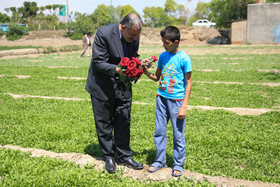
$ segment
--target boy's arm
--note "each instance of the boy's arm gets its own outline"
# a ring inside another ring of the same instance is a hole
[[[187,83],[185,95],[184,101],[178,113],[178,118],[180,119],[184,119],[186,118],[186,114],[188,102],[190,97],[192,86],[191,72],[187,72],[189,73],[186,73],[186,79]]]
[[[144,67],[143,71],[146,76],[152,80],[157,82],[160,78],[161,74],[161,69],[159,68],[156,69],[156,73],[154,74],[148,71],[148,68]]]

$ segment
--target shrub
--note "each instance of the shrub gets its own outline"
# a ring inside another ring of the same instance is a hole
[[[6,33],[4,31],[0,29],[0,36],[2,36]]]
[[[73,40],[79,40],[83,38],[83,33],[75,33],[73,34],[69,37]]]
[[[45,48],[43,48],[43,53],[48,54],[52,53],[57,52],[57,49],[55,47],[49,46]]]
[[[68,45],[60,47],[60,51],[62,52],[73,51],[77,51],[82,49],[81,46],[77,45]]]
[[[24,34],[27,35],[28,33],[28,29],[26,27],[18,25],[19,24],[10,24],[9,29],[8,33],[7,31],[6,34],[8,40],[12,40],[12,41],[20,39]]]

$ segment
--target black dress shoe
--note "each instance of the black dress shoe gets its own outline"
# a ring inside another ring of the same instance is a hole
[[[115,173],[116,171],[116,166],[115,162],[113,158],[105,158],[105,168],[108,172],[109,173]]]
[[[132,168],[136,170],[144,169],[142,168],[144,167],[143,164],[137,162],[131,158],[126,158],[128,159],[119,159],[118,162],[119,165],[124,165],[130,168]]]

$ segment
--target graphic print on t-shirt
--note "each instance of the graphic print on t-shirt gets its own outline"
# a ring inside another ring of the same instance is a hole
[[[176,84],[176,78],[175,78],[178,73],[179,73],[176,69],[178,68],[172,64],[170,64],[162,70],[162,74],[161,79],[159,83],[159,88],[164,91],[165,90],[168,88],[167,92],[170,94],[173,94],[174,85]]]

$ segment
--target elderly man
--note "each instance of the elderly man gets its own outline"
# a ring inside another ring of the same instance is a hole
[[[140,16],[136,14],[127,14],[120,23],[113,24],[105,26],[97,30],[93,45],[91,64],[88,72],[88,76],[86,86],[86,90],[90,93],[91,97],[95,123],[100,147],[104,157],[105,165],[105,169],[110,173],[114,173],[116,170],[116,166],[114,158],[115,153],[117,153],[118,163],[137,170],[143,168],[143,164],[136,162],[132,157],[132,151],[130,148],[130,127],[131,115],[132,93],[131,86],[128,90],[123,83],[116,83],[116,79],[122,72],[118,65],[123,57],[139,57],[138,53],[139,43],[139,36],[142,29],[142,20]]]
[[[90,33],[86,33],[83,37],[82,41],[83,51],[81,53],[80,57],[83,57],[84,54],[87,50],[87,56],[89,59],[90,55],[90,48],[91,44],[90,40],[89,36],[90,38]]]

